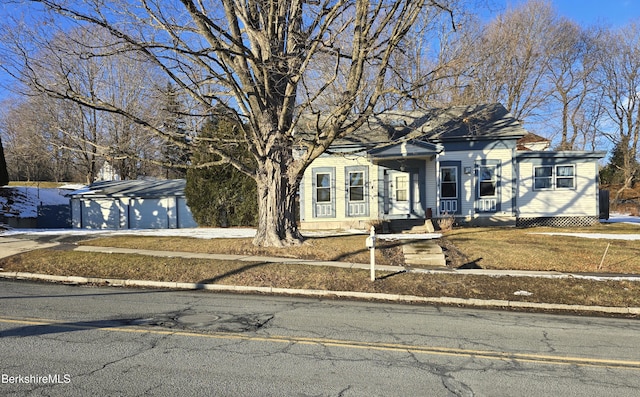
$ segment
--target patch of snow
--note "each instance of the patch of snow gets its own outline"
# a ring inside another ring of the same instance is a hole
[[[60,188],[17,187],[6,187],[2,189],[8,194],[0,195],[0,206],[5,212],[7,216],[22,218],[36,218],[38,213],[37,209],[39,205],[60,205],[69,204],[69,198],[65,196],[69,193],[69,190]]]
[[[65,184],[59,187],[59,189],[62,189],[72,191],[84,189],[88,186],[84,184],[80,184],[68,183],[69,184]]]
[[[595,233],[575,233],[553,232],[539,232],[530,234],[534,234],[556,236],[565,236],[582,238],[599,239],[622,240],[627,240],[631,241],[636,240],[640,240],[640,234],[617,234]]]
[[[601,223],[640,223],[640,217],[636,216],[632,216],[627,214],[613,213],[612,214],[611,212],[609,220],[601,220]]]
[[[13,229],[4,231],[0,231],[0,236],[7,236],[25,234],[32,235],[53,236],[121,236],[126,235],[168,237],[187,237],[204,239],[223,238],[250,238],[255,236],[256,230],[251,228],[186,228],[182,229],[125,229],[121,230],[99,229]]]
[[[146,236],[171,237],[187,237],[203,239],[228,238],[253,238],[256,233],[256,229],[252,228],[184,228],[182,229],[124,229],[120,230],[106,229],[15,229],[0,231],[0,236],[7,236],[23,234],[49,236],[54,235],[65,236],[121,236],[125,235]],[[378,238],[386,240],[413,239],[429,239],[440,238],[441,234],[378,234]],[[349,231],[303,231],[302,234],[307,237],[329,236],[352,235],[369,235],[359,230],[351,230]]]
[[[619,240],[630,240],[628,241],[640,240],[640,227],[638,230],[638,234],[618,234],[596,233],[576,233],[554,232],[547,232],[533,233],[531,234],[567,236],[583,238]],[[601,223],[628,223],[640,226],[640,217],[637,217],[629,215],[616,213],[612,213],[609,220],[602,220]]]

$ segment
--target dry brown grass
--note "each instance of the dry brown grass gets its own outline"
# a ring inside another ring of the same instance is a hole
[[[35,181],[13,181],[9,182],[9,186],[18,187],[29,187],[50,188],[57,188],[66,184],[62,182]]]
[[[558,232],[609,233],[613,234],[640,233],[640,225],[616,224],[603,225],[577,230],[573,229],[539,228],[522,229],[510,228],[467,228],[454,230],[445,235],[445,239],[464,255],[460,262],[472,263],[488,269],[550,271],[590,273],[594,272],[609,273],[640,274],[640,240],[632,241],[609,239],[592,239],[564,236],[553,236],[537,234],[543,232]],[[610,246],[600,269],[600,264],[609,243]],[[465,264],[458,262],[456,268]]]
[[[160,258],[137,255],[93,253],[57,250],[39,250],[8,258],[0,262],[5,271],[23,271],[49,274],[124,279],[148,279],[162,281],[195,282],[247,286],[370,292],[433,297],[452,297],[571,304],[613,306],[617,307],[640,306],[640,283],[624,281],[596,281],[569,279],[542,279],[522,277],[495,277],[447,274],[379,273],[376,282],[370,282],[368,270],[354,270],[331,267],[231,261],[217,261],[196,259]],[[523,290],[531,292],[532,296],[515,296],[514,292]]]
[[[379,273],[376,282],[370,282],[368,270],[352,270],[339,268],[270,263],[148,257],[140,255],[89,253],[68,250],[73,246],[62,246],[56,249],[34,251],[0,260],[0,266],[6,271],[21,271],[59,275],[71,275],[123,279],[145,279],[162,281],[201,282],[235,285],[372,292],[432,297],[451,297],[627,307],[640,307],[640,282],[618,281],[595,281],[579,279],[544,279],[524,277],[491,277],[475,275],[398,273],[392,274]],[[612,243],[601,270],[608,273],[640,273],[640,241],[595,240],[533,234],[539,232],[577,232],[563,229],[463,228],[446,233],[441,242],[450,250],[457,266],[472,263],[484,268],[499,269],[552,270],[567,272],[596,272],[607,244]],[[364,246],[364,236],[310,238],[303,246],[284,249],[267,249],[254,247],[248,239],[226,239],[204,240],[187,238],[126,236],[101,238],[80,243],[101,246],[213,253],[227,253],[337,260],[367,263],[369,252]],[[402,264],[401,242],[380,242],[377,260],[378,264]],[[578,231],[598,233],[640,233],[640,225],[620,225],[599,225]],[[514,292],[522,290],[532,292],[532,296],[515,296]]]
[[[313,237],[306,240],[302,245],[283,248],[271,248],[257,247],[252,244],[250,239],[245,238],[213,239],[201,239],[178,237],[137,237],[127,236],[107,237],[81,242],[82,245],[171,251],[266,256],[303,259],[314,259],[322,261],[339,261],[361,263],[370,263],[369,250],[365,246],[365,235],[347,235],[347,236]],[[379,240],[376,252],[376,263],[383,265],[402,265],[401,247],[398,242]]]

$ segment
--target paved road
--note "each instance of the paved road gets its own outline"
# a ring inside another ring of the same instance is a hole
[[[78,396],[95,395],[126,396],[212,396],[512,396],[636,396],[640,387],[640,322],[636,320],[562,316],[445,308],[259,296],[214,294],[201,291],[197,292],[79,287],[0,280],[0,396]]]

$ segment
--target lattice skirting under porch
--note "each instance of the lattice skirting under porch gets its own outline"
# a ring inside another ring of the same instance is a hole
[[[594,216],[578,216],[574,217],[550,217],[528,218],[517,218],[516,223],[516,227],[536,227],[540,226],[555,227],[578,227],[593,226],[599,222],[598,217]]]

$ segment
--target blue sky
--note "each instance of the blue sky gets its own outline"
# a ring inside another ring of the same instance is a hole
[[[606,26],[617,27],[625,24],[633,19],[640,20],[640,0],[551,0],[559,14],[564,16],[584,26],[587,26],[601,23]],[[499,0],[495,2],[503,7],[510,5],[514,6],[522,2],[521,0]]]
[[[626,24],[631,20],[638,20],[640,17],[640,0],[553,0],[552,2],[555,6],[560,14],[572,19],[582,25],[591,25],[602,21],[605,25],[618,26]]]

